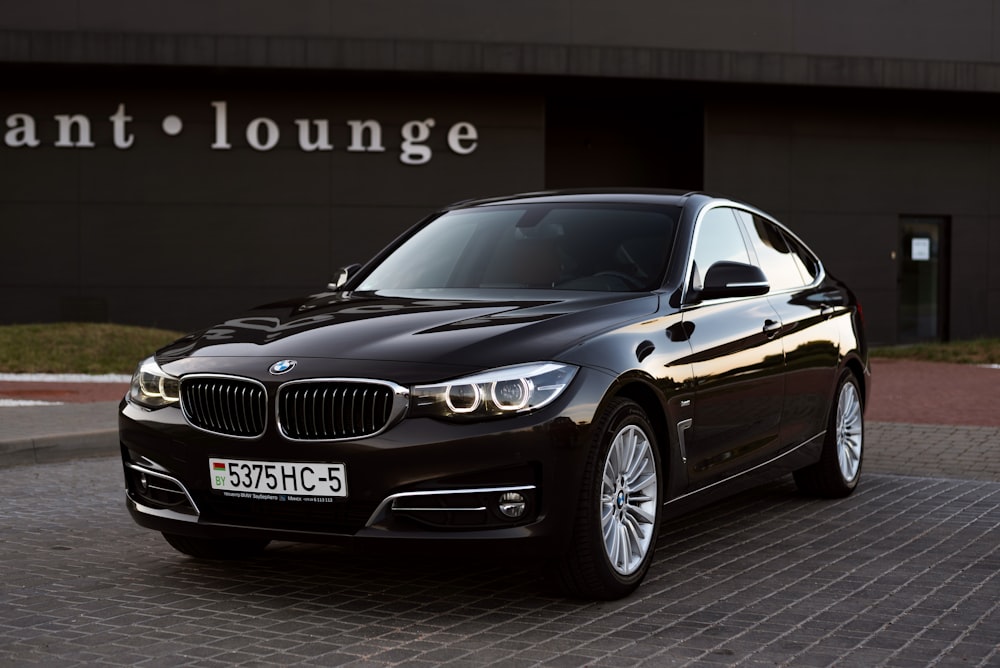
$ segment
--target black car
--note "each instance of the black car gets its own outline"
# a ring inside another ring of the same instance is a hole
[[[568,594],[596,598],[624,597],[638,586],[650,565],[661,519],[679,509],[788,472],[807,494],[834,497],[850,494],[859,481],[863,440],[863,412],[870,376],[861,309],[853,295],[794,234],[755,207],[698,192],[539,192],[453,205],[415,225],[363,267],[351,266],[325,292],[265,306],[177,340],[140,364],[119,414],[128,508],[138,524],[160,531],[176,550],[202,559],[252,555],[273,540],[327,542],[367,551],[514,554],[544,562]]]

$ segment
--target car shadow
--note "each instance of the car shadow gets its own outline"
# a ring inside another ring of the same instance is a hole
[[[274,543],[261,554],[245,560],[213,561],[195,559],[161,549],[147,573],[167,589],[196,592],[199,598],[209,597],[225,608],[243,607],[260,611],[306,605],[317,610],[342,609],[354,612],[398,613],[415,607],[435,615],[496,609],[508,602],[531,608],[544,607],[563,600],[579,606],[588,602],[567,600],[547,577],[543,565],[518,561],[517,557],[474,559],[458,555],[442,558],[417,558],[405,555],[363,556],[325,545],[294,543]],[[750,533],[776,513],[791,512],[810,501],[797,494],[791,482],[780,481],[744,492],[663,524],[650,577],[659,580],[680,568],[690,569],[711,552],[713,542],[738,530]]]

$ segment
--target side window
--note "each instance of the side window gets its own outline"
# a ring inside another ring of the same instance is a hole
[[[700,224],[694,254],[695,267],[699,276],[692,275],[695,280],[703,279],[710,266],[718,261],[731,261],[750,264],[750,260],[738,222],[732,209],[721,207],[712,209],[705,215]]]
[[[795,239],[785,235],[786,240],[792,253],[792,255],[805,282],[809,284],[816,280],[819,274],[820,265],[816,257],[806,248],[802,244],[798,243]]]
[[[761,267],[768,279],[772,292],[792,289],[805,286],[809,281],[799,268],[800,260],[789,245],[778,227],[761,217],[741,211],[737,213],[745,224]]]

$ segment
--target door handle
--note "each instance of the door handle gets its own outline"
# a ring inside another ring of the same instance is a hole
[[[781,323],[770,319],[764,321],[763,332],[767,337],[769,339],[773,339],[781,329]]]

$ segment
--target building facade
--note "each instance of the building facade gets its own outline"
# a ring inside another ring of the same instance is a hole
[[[707,190],[754,203],[788,224],[860,293],[872,341],[886,344],[1000,335],[1000,184],[1000,0],[913,0],[901,16],[898,2],[850,0],[833,5],[797,0],[687,2],[664,0],[473,3],[460,0],[258,2],[254,1],[46,0],[24,3],[0,0],[0,220],[4,259],[0,266],[0,323],[92,320],[192,329],[257,303],[322,289],[339,266],[363,260],[435,207],[461,199],[559,187],[626,186]]]

